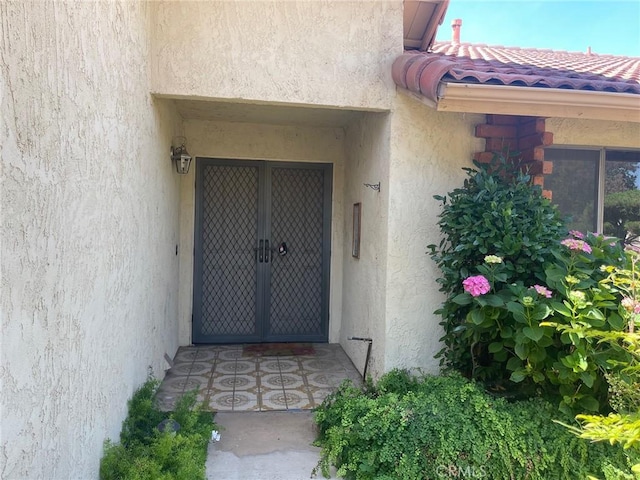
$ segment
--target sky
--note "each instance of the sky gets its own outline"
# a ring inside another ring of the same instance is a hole
[[[450,0],[448,11],[436,37],[436,41],[449,41],[451,37],[451,20],[458,18],[462,19],[461,42],[482,43],[490,45],[515,46],[586,52],[589,45],[593,53],[631,56],[640,57],[640,0],[543,0],[539,1],[519,0]]]

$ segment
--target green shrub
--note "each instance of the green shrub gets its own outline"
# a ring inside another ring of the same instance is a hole
[[[566,234],[566,229],[555,206],[542,196],[541,188],[530,185],[530,178],[502,158],[498,158],[490,165],[476,163],[476,169],[465,169],[468,176],[462,188],[455,189],[446,196],[435,196],[443,205],[438,224],[443,237],[439,245],[429,245],[430,255],[441,270],[442,275],[438,280],[441,289],[448,297],[437,313],[443,317],[441,324],[446,332],[442,340],[446,346],[439,354],[442,364],[480,379],[489,379],[495,374],[490,363],[479,369],[473,366],[487,354],[486,346],[465,335],[465,321],[471,305],[452,301],[457,295],[463,293],[462,281],[471,275],[489,253],[503,258],[503,279],[533,286],[544,274],[544,265],[551,260],[558,249],[559,242]]]
[[[186,394],[178,401],[174,412],[170,413],[159,411],[154,404],[154,395],[159,382],[150,378],[133,396],[128,402],[129,412],[123,423],[119,445],[108,440],[105,443],[105,453],[100,466],[100,480],[196,480],[205,478],[205,466],[208,442],[214,427],[213,414],[202,410],[201,406],[196,406],[196,392],[191,392]],[[165,419],[174,419],[180,426],[178,432],[160,432],[156,426]]]
[[[327,398],[315,415],[319,431],[318,445],[322,447],[320,463],[317,468],[327,477],[332,464],[337,467],[339,476],[352,479],[409,480],[464,478],[531,480],[578,479],[590,474],[603,475],[616,469],[629,470],[628,460],[620,450],[605,444],[592,444],[578,438],[552,420],[571,422],[570,418],[561,415],[553,405],[541,399],[511,402],[489,395],[475,384],[457,375],[434,377],[413,378],[407,372],[395,371],[382,377],[378,385],[364,392],[345,382],[335,394]]]
[[[137,443],[143,443],[154,434],[154,430],[161,421],[167,418],[167,414],[157,409],[154,405],[154,394],[158,387],[160,382],[150,377],[133,395],[128,402],[128,414],[123,422],[120,437],[121,442],[126,448]]]
[[[490,255],[474,270],[481,275],[472,276],[464,281],[466,292],[455,296],[451,302],[469,306],[463,336],[486,352],[483,362],[477,369],[488,368],[489,374],[475,376],[498,384],[509,389],[532,392],[541,391],[547,396],[557,396],[564,411],[606,411],[609,407],[606,374],[619,368],[631,359],[629,354],[606,343],[596,341],[582,334],[557,330],[554,325],[576,326],[581,325],[606,331],[621,331],[626,328],[625,311],[621,303],[625,295],[619,287],[611,286],[608,279],[615,272],[623,272],[628,261],[618,242],[614,238],[571,231],[571,237],[559,242],[560,251],[554,253],[554,260],[546,263],[544,274],[537,284],[528,285],[510,277],[499,257]],[[479,288],[466,282],[471,282],[484,288]],[[478,361],[473,357],[474,367]]]
[[[611,346],[615,349],[622,349],[631,355],[631,360],[625,363],[619,373],[607,376],[611,398],[610,403],[614,411],[606,415],[589,415],[583,414],[575,416],[580,426],[570,425],[559,422],[580,438],[596,442],[607,442],[620,448],[629,458],[630,470],[626,473],[620,469],[612,467],[603,471],[606,480],[640,479],[640,335],[632,330],[621,332],[604,331],[584,325],[568,326],[558,326],[563,332],[577,334]],[[638,297],[634,294],[633,301],[638,306]],[[633,309],[629,314],[633,316],[638,316]],[[634,286],[636,293],[639,287]]]
[[[579,415],[575,418],[581,426],[564,425],[581,438],[596,441],[608,442],[625,450],[635,452],[636,456],[640,456],[640,334],[636,331],[640,316],[640,252],[632,248],[626,251],[628,262],[628,268],[618,268],[607,265],[603,270],[608,276],[599,283],[604,287],[623,296],[619,304],[619,315],[623,320],[624,329],[610,329],[608,324],[600,325],[578,319],[569,323],[548,323],[566,335],[585,339],[607,353],[603,356],[611,373],[604,374],[609,387],[609,405],[613,411],[606,415]],[[625,473],[620,470],[605,471],[605,478],[633,478],[633,474],[640,478],[640,461],[631,467],[632,472]],[[617,351],[622,360],[618,360],[610,353]]]

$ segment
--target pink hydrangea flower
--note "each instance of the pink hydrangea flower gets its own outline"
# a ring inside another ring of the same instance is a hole
[[[621,302],[621,304],[628,312],[632,312],[636,314],[640,314],[640,302],[637,301],[629,297],[624,297]]]
[[[568,238],[561,241],[561,244],[572,250],[582,251],[586,253],[591,253],[592,250],[589,244],[582,240],[572,238]]]
[[[486,294],[490,291],[490,286],[489,282],[485,277],[481,275],[467,277],[463,282],[463,286],[465,291],[475,297]]]
[[[543,296],[547,298],[551,298],[552,296],[552,291],[543,286],[535,284],[533,287],[539,295]]]
[[[573,230],[569,231],[569,234],[574,237],[574,238],[583,240],[585,237],[585,235],[581,232],[576,230]]]

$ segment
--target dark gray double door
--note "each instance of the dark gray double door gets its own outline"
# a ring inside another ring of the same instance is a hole
[[[196,224],[194,282],[193,343],[271,342],[294,341],[327,341],[328,319],[331,191],[332,165],[209,159],[198,158],[196,164]]]

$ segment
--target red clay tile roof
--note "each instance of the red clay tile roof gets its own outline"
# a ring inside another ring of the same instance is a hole
[[[436,101],[438,85],[441,81],[446,82],[568,89],[640,94],[640,58],[514,47],[490,46],[479,44],[454,44],[450,42],[439,42],[434,44],[430,52],[407,51],[394,61],[392,73],[396,84]]]

